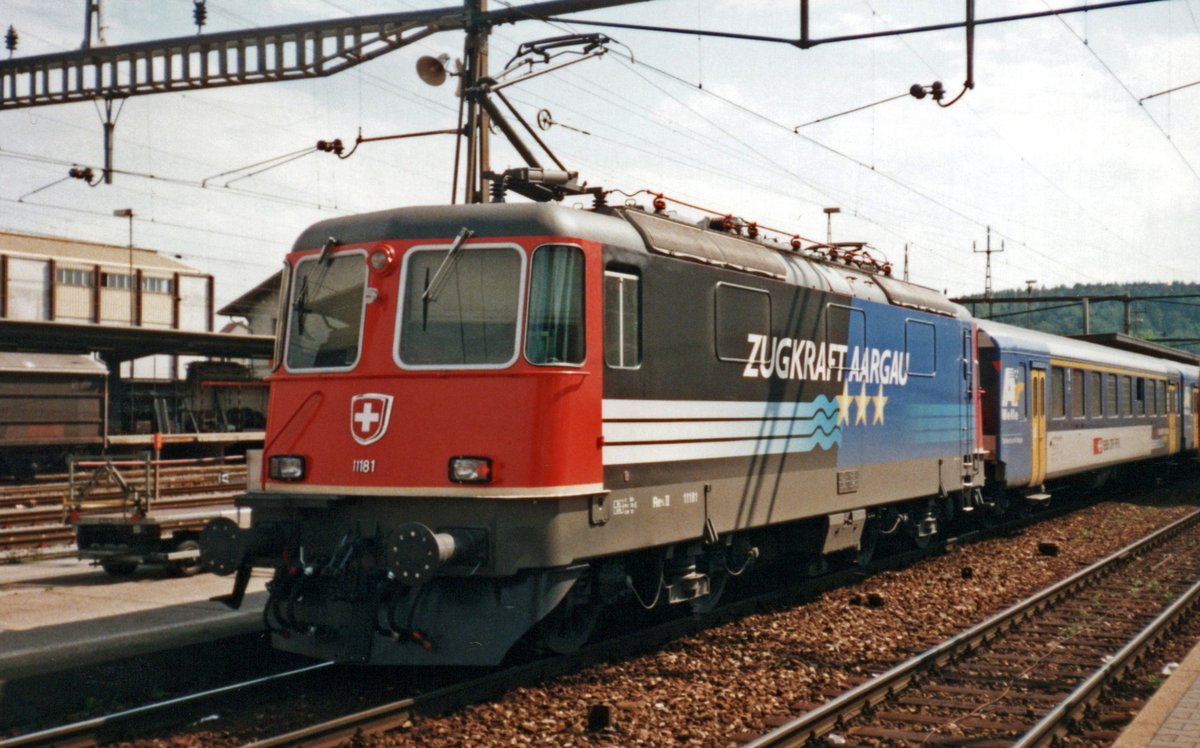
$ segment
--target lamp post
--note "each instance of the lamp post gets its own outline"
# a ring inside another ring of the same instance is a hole
[[[136,324],[135,305],[135,292],[133,250],[133,225],[134,211],[130,208],[113,210],[114,217],[124,217],[128,219],[128,239],[129,273],[130,315],[129,323],[131,327]]]
[[[827,244],[832,244],[832,215],[840,213],[840,208],[836,207],[827,207],[822,210],[827,216]]]

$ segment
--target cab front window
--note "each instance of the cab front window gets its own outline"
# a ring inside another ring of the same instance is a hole
[[[397,345],[398,362],[403,366],[413,368],[495,368],[509,365],[515,360],[521,309],[521,284],[525,256],[515,248],[464,246],[452,253],[446,249],[413,249],[406,257]]]
[[[291,294],[287,311],[288,321],[286,351],[286,365],[289,370],[348,370],[356,364],[359,357],[367,270],[363,252],[355,251],[320,257],[307,257],[298,262],[290,280]]]

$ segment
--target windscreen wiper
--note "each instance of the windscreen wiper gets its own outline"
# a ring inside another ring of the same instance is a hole
[[[455,238],[445,257],[422,295],[422,301],[426,303],[436,301],[438,293],[446,281],[453,266],[456,262],[460,250],[468,239],[474,235],[473,231],[464,226]]]

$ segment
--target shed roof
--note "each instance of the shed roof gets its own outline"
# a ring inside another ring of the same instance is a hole
[[[55,260],[59,262],[93,265],[97,264],[128,268],[130,261],[130,247],[96,243],[73,239],[6,232],[0,232],[0,254],[21,255]],[[133,247],[133,264],[135,268],[168,272],[180,272],[190,274],[202,274],[194,268],[151,249]]]
[[[217,313],[224,316],[245,316],[251,313],[256,307],[273,294],[279,293],[283,271],[277,271],[254,287],[220,309]]]

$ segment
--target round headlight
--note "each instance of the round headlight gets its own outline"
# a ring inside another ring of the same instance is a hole
[[[395,251],[389,246],[385,245],[369,253],[367,261],[370,268],[373,272],[382,275],[389,273],[395,265]]]

